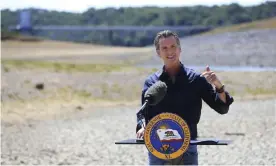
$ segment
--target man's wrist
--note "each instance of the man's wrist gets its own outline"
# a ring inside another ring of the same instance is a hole
[[[216,92],[221,93],[225,92],[225,88],[223,87],[225,87],[223,83],[221,86],[215,87],[216,91]]]
[[[145,119],[140,119],[138,122],[139,125],[143,128],[145,128],[146,123],[145,125]]]

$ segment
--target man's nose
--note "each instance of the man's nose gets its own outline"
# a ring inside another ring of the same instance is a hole
[[[168,54],[170,54],[174,53],[174,49],[173,48],[169,48],[171,49],[168,49]]]

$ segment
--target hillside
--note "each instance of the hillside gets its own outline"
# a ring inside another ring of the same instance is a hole
[[[235,25],[228,26],[216,28],[215,29],[208,32],[203,33],[200,35],[207,35],[221,33],[230,32],[245,31],[255,29],[276,29],[276,17],[271,17],[273,18],[263,19],[258,21],[254,21],[249,23],[243,23]]]
[[[231,26],[216,29],[210,32],[205,33],[198,35],[187,37],[181,39],[181,44],[182,50],[181,58],[184,63],[188,65],[204,66],[206,64],[218,66],[261,66],[271,66],[276,67],[276,16],[274,18]],[[141,65],[150,66],[155,66],[160,64],[160,60],[157,56],[153,56],[148,60]]]

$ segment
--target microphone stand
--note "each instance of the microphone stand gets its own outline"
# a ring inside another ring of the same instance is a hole
[[[146,108],[148,105],[149,101],[147,100],[146,100],[140,109],[137,114],[138,120],[138,122],[142,121],[142,127],[145,128],[145,126],[147,123],[148,110]],[[142,114],[143,114],[144,111],[145,125],[142,120],[143,118]]]

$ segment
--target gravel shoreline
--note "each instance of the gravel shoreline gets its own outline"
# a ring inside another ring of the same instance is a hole
[[[138,107],[115,107],[97,108],[88,106],[81,111],[55,119],[41,120],[30,120],[25,123],[9,123],[2,119],[2,146],[1,165],[12,164],[73,164],[82,165],[86,164],[91,165],[136,164],[143,165],[147,163],[146,149],[144,145],[115,145],[115,141],[130,138],[135,138],[135,113]],[[201,120],[199,124],[199,137],[210,138],[230,139],[235,142],[227,146],[199,146],[199,164],[243,164],[250,165],[254,164],[276,165],[276,159],[274,155],[276,153],[275,142],[275,132],[276,128],[275,115],[275,107],[276,99],[267,100],[237,101],[232,105],[228,114],[224,115],[219,115],[204,104],[202,114]],[[225,135],[226,131],[228,133],[244,133],[244,136],[237,136]]]

